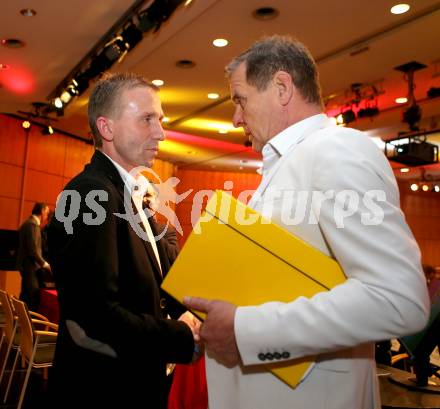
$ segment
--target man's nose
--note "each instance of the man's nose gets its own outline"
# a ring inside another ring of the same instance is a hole
[[[244,123],[243,117],[242,110],[240,106],[237,106],[234,112],[233,118],[232,121],[234,127],[236,128],[243,127]]]

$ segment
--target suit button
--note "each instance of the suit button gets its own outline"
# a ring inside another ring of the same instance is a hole
[[[290,353],[286,351],[284,351],[283,353],[282,351],[281,357],[285,359],[288,359],[290,357]]]
[[[166,299],[165,298],[161,298],[159,304],[161,309],[165,309],[167,305]]]
[[[266,355],[265,355],[267,360],[273,360],[274,358],[273,354],[271,353],[266,353]]]
[[[281,359],[281,354],[277,352],[276,351],[273,355],[274,359],[278,360]]]
[[[259,353],[258,356],[259,360],[264,361],[266,360],[266,355],[263,353]]]

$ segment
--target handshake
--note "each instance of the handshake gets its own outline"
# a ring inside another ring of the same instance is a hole
[[[201,325],[201,321],[189,311],[188,311],[180,316],[178,320],[183,322],[188,325],[191,330],[192,331],[195,345],[194,352],[192,360],[194,362],[202,356],[204,352],[204,346],[201,340],[200,333]]]
[[[239,364],[240,358],[235,336],[234,325],[236,306],[228,302],[216,300],[210,300],[193,297],[184,297],[184,304],[191,309],[204,312],[206,315],[203,325],[191,312],[187,311],[178,319],[184,322],[191,328],[196,346],[193,358],[193,362],[204,353],[205,346],[209,357],[213,358],[218,362],[223,365],[230,368]]]

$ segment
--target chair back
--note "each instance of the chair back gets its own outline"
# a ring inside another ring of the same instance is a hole
[[[32,322],[27,308],[24,302],[13,297],[12,302],[15,312],[18,318],[18,324],[20,327],[20,349],[23,355],[28,359],[32,356],[34,343],[34,330]]]
[[[5,336],[8,342],[10,342],[14,335],[14,324],[15,326],[14,312],[12,308],[9,296],[6,291],[0,289],[0,302],[1,302],[4,314],[5,324],[4,330]]]

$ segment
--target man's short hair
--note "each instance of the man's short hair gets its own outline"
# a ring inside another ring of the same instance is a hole
[[[289,36],[273,35],[275,36],[266,37],[256,42],[247,50],[232,60],[230,64],[226,67],[226,73],[229,77],[236,70],[241,63],[245,63],[246,69],[246,77],[247,83],[262,91],[266,89],[274,75],[278,71],[284,71],[291,75],[293,82],[305,101],[322,106],[322,101],[317,68],[314,60],[307,48],[300,42]]]
[[[88,113],[89,125],[93,136],[95,148],[102,148],[102,137],[96,125],[97,118],[101,116],[118,116],[120,112],[121,104],[120,104],[122,92],[126,90],[141,87],[147,87],[156,91],[159,89],[153,83],[149,83],[147,79],[141,75],[133,73],[104,73],[99,80],[90,95],[88,106]]]
[[[33,215],[37,216],[42,215],[43,210],[49,206],[46,203],[42,202],[38,202],[34,204],[32,211],[32,215]]]

